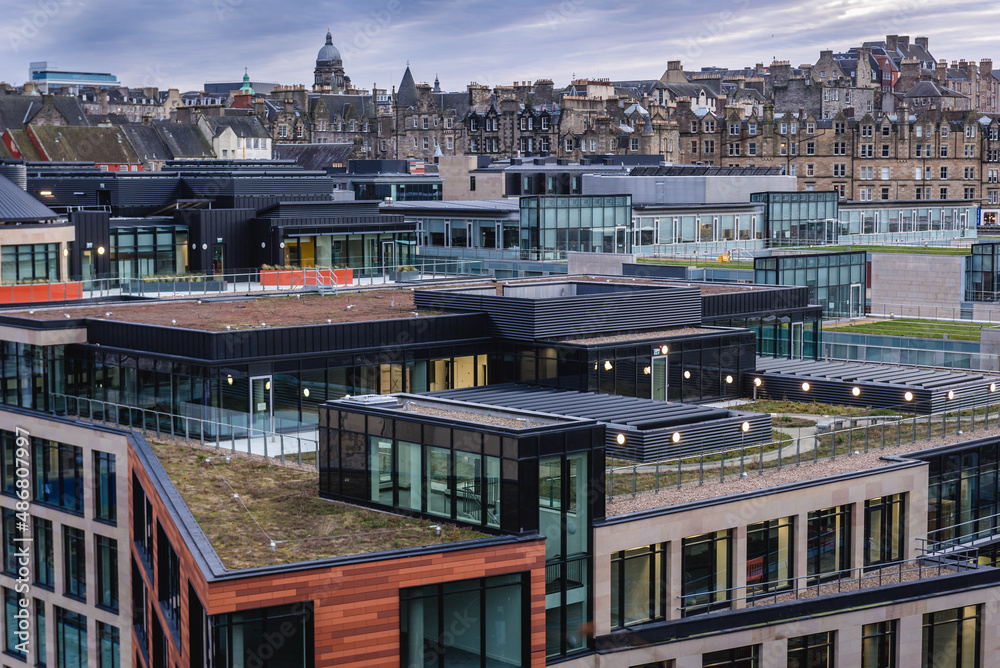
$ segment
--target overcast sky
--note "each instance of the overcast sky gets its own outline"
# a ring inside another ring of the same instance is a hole
[[[563,86],[573,77],[658,78],[669,60],[679,59],[687,70],[708,66],[741,67],[778,58],[797,64],[815,62],[821,49],[841,50],[890,34],[930,36],[930,52],[939,59],[1000,59],[991,28],[1000,16],[1000,3],[982,1],[874,0],[767,1],[753,0],[691,0],[618,3],[605,0],[307,0],[292,2],[249,0],[0,0],[0,81],[23,84],[31,61],[55,61],[61,69],[112,73],[129,86],[155,85],[161,88],[200,89],[206,81],[236,81],[247,67],[254,80],[311,85],[316,54],[323,44],[328,24],[343,57],[346,73],[358,87],[397,85],[408,61],[416,81],[432,82],[437,73],[445,90],[463,90],[470,81],[491,85],[549,77]]]

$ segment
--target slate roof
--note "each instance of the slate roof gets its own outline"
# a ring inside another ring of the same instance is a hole
[[[410,70],[409,66],[407,66],[396,94],[396,105],[404,107],[413,107],[417,105],[419,101],[419,96],[416,89],[416,85]]]
[[[168,121],[152,121],[161,140],[169,150],[174,159],[182,159],[189,158],[193,159],[214,158],[214,154],[211,146],[197,125],[176,123]]]
[[[966,95],[938,85],[937,83],[930,81],[918,81],[903,95],[904,99],[919,98],[943,98],[947,97],[967,99]]]
[[[222,117],[203,117],[212,129],[213,135],[217,137],[224,132],[227,127],[232,129],[237,137],[246,138],[269,138],[270,134],[264,127],[256,117],[241,116],[237,117],[226,116]]]
[[[7,95],[0,95],[0,132],[4,129],[22,129],[36,116],[43,106],[43,98],[39,96]],[[65,119],[69,126],[85,126],[90,125],[88,118],[76,97],[51,96],[46,98]]]
[[[9,131],[22,157],[27,161],[39,161],[42,159],[28,136],[26,131],[22,129],[18,130],[10,129]]]
[[[35,126],[32,130],[42,147],[49,161],[82,161],[115,164],[134,164],[140,161],[125,138],[123,130],[119,127],[79,127],[57,126]]]
[[[32,222],[57,219],[58,215],[50,209],[42,204],[7,178],[0,176],[0,222]]]
[[[327,143],[325,144],[275,144],[273,148],[273,156],[275,160],[293,160],[301,167],[310,171],[324,171],[336,166],[345,166],[354,147],[354,143]]]
[[[143,161],[158,160],[169,160],[175,157],[170,151],[153,125],[142,125],[125,125],[120,128],[137,156]]]
[[[334,124],[338,118],[349,118],[352,114],[358,118],[365,118],[374,119],[378,115],[371,95],[328,94],[324,95],[309,96],[310,114],[314,119],[324,118],[324,114],[319,114],[318,109],[325,106],[329,116],[325,119]]]

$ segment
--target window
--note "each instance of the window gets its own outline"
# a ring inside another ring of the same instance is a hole
[[[891,125],[887,124],[886,124],[881,127],[881,133],[882,137],[889,137],[891,134]]]
[[[68,596],[86,601],[85,531],[67,526],[63,526],[64,593]]]
[[[844,134],[846,130],[846,126],[845,122],[841,121],[836,121],[838,122],[834,122],[834,134]]]
[[[97,629],[99,640],[98,656],[99,664],[99,668],[120,668],[120,639],[119,628],[102,622],[97,622]]]
[[[976,129],[974,125],[966,125],[965,128],[965,138],[975,138],[976,134]]]
[[[976,191],[974,187],[965,187],[963,190],[963,195],[964,199],[976,199]]]
[[[915,157],[919,158],[924,156],[923,155],[923,146],[919,144],[915,144]]]
[[[454,145],[453,140],[454,139],[450,136],[446,138],[446,146],[448,150],[453,150]]]
[[[795,141],[791,141],[790,144],[790,155],[793,156],[797,155],[797,142]]]
[[[948,176],[948,167],[943,165],[940,169],[940,178],[943,180],[947,180]]]
[[[113,524],[117,522],[117,501],[115,472],[116,468],[115,454],[94,451],[95,501],[95,518]]]
[[[469,126],[470,131],[475,132],[479,130],[478,124],[478,118],[477,116],[470,117]]]
[[[923,136],[923,127],[918,125],[914,128],[915,136],[915,137],[919,138]]]
[[[714,154],[715,150],[715,140],[704,140],[704,154]]]
[[[890,187],[884,185],[881,189],[881,200],[890,200]]]
[[[740,133],[740,127],[739,123],[730,123],[728,127],[730,136],[738,136]]]
[[[897,620],[890,620],[882,622],[864,625],[862,631],[862,654],[861,665],[893,668],[897,666],[896,652]]]
[[[734,157],[740,155],[740,144],[736,143],[729,143],[727,146],[728,151],[728,155]]]
[[[222,157],[228,157],[228,150],[226,149],[222,149]]]
[[[865,501],[865,565],[870,566],[899,561],[903,558],[904,517],[903,494],[894,495]]]
[[[134,540],[144,564],[151,572],[152,568],[153,530],[153,522],[152,505],[146,496],[137,476],[133,472],[132,483],[133,507],[132,511],[133,519],[133,534]]]
[[[842,572],[850,568],[850,545],[851,507],[844,505],[808,513],[807,525],[807,572],[811,584],[822,580],[826,576],[836,578],[841,576]]]
[[[806,125],[806,133],[811,135],[815,133],[815,123],[813,122],[808,122]]]
[[[5,652],[26,661],[26,648],[29,643],[20,641],[17,634],[18,628],[18,614],[21,608],[18,595],[14,590],[3,587],[4,596],[5,634]]]
[[[874,133],[874,129],[872,125],[863,125],[861,128],[861,136],[864,137],[869,138],[873,137]]]
[[[34,454],[34,493],[35,501],[60,508],[79,515],[83,515],[83,455],[80,447],[58,443],[50,440],[33,438]]]
[[[87,640],[87,617],[54,605],[56,621],[56,663],[59,668],[86,668],[88,647]]]
[[[716,129],[716,125],[714,120],[706,120],[704,123],[704,131],[708,133],[714,133]]]
[[[864,144],[859,147],[859,157],[864,158],[870,158],[874,157],[874,149],[873,145],[869,144]]]
[[[948,156],[948,146],[943,144],[939,146],[939,157],[942,158],[947,158]]]
[[[811,177],[815,176],[815,165],[812,163],[806,163],[806,176]]]
[[[47,649],[46,638],[46,622],[45,603],[38,599],[34,599],[35,633],[36,643],[36,665],[41,666],[45,666]]]
[[[288,126],[283,124],[278,126],[278,138],[286,138],[288,135]]]
[[[97,606],[118,612],[119,605],[118,582],[118,549],[117,540],[95,534],[95,550],[97,585]]]
[[[923,614],[922,651],[922,668],[977,668],[979,664],[981,607],[973,605],[934,613]]]
[[[847,155],[847,143],[844,141],[834,141],[833,144],[833,155]]]
[[[834,668],[834,632],[831,632],[788,638],[788,655],[787,664],[788,668]]]
[[[527,582],[522,573],[404,589],[400,590],[400,666],[419,665],[441,667],[457,665],[484,668],[497,665],[526,666],[530,664],[528,633],[522,632],[522,606],[526,604]],[[461,618],[462,631],[453,631],[454,620]]]
[[[178,629],[180,622],[180,587],[179,560],[161,525],[157,524],[157,547],[158,551],[157,572],[157,591],[160,603],[168,622]]]
[[[622,628],[634,624],[666,619],[666,544],[657,544],[613,553],[611,560],[611,628]]]
[[[689,126],[690,133],[697,133],[698,131],[698,122],[694,120],[691,120]]]
[[[50,590],[54,589],[54,563],[52,522],[38,517],[33,517],[33,527],[34,549],[32,553],[35,584]]]
[[[783,121],[780,125],[779,133],[783,135],[787,134],[788,132],[788,124],[784,122]]]
[[[948,198],[948,188],[946,187],[941,187],[939,190],[939,199],[943,200],[947,200]]]
[[[833,163],[833,177],[846,177],[846,163]]]
[[[747,154],[750,156],[757,156],[757,142],[749,142],[748,147]]]
[[[425,137],[422,140],[422,145],[424,150],[428,150],[429,148],[429,138]]]
[[[975,145],[971,144],[965,144],[964,147],[964,158],[973,158],[976,156]]]
[[[860,187],[859,190],[859,195],[858,199],[861,201],[873,201],[873,187]]]
[[[548,131],[550,128],[550,118],[547,116],[543,116],[541,119],[541,131]]]
[[[9,508],[3,508],[2,513],[3,547],[3,572],[15,578],[18,572],[18,557],[19,543],[18,545],[19,532],[17,528],[18,521],[14,510]]]
[[[429,120],[426,116],[421,119],[422,121],[422,129],[429,129]],[[352,131],[353,129],[353,120],[352,122]]]
[[[806,155],[815,155],[816,142],[812,141],[808,141],[810,142],[806,142]]]
[[[470,176],[470,181],[469,186],[470,192],[474,192],[476,189],[476,177],[474,176]]]
[[[873,167],[869,166],[863,166],[859,168],[859,178],[863,180],[871,180],[873,177]]]
[[[296,128],[296,137],[301,139],[304,135],[304,129],[302,125],[297,125]],[[352,120],[352,127],[354,122]],[[353,131],[353,126],[352,129]]]
[[[747,595],[752,596],[763,593],[777,591],[792,587],[794,546],[793,533],[793,518],[788,517],[780,519],[748,525],[746,544],[746,571]]]
[[[890,167],[884,165],[881,169],[881,180],[890,180]]]
[[[760,664],[760,645],[748,646],[717,651],[703,654],[702,659],[702,668],[757,668]]]
[[[787,142],[783,141],[779,143],[779,155],[783,156],[787,155],[788,151]]]
[[[452,126],[453,120],[451,117],[449,117],[445,119],[445,128],[448,129],[452,129],[453,125]]]
[[[683,539],[682,552],[682,598],[681,605],[685,615],[699,614],[730,607],[731,569],[731,540],[730,531],[720,531]]]
[[[418,128],[419,126],[419,118],[415,116],[413,117],[412,118],[412,127],[414,128]],[[473,128],[471,129],[476,129],[474,124],[475,122],[475,118],[473,118]]]
[[[573,147],[574,143],[573,139],[571,139],[567,138],[566,140],[565,138],[565,151],[567,152],[571,152],[574,150]]]
[[[752,136],[757,134],[757,124],[753,122],[749,122],[747,128],[748,126],[748,134]]]
[[[966,166],[964,169],[964,179],[968,180],[975,179],[975,175],[976,169],[974,166]]]
[[[637,138],[632,138],[631,141],[631,150],[634,151],[638,151],[639,149],[639,139]],[[713,153],[714,151],[714,145],[713,147]]]

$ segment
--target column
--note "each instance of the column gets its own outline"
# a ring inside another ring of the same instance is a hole
[[[731,597],[735,599],[733,609],[746,608],[746,562],[747,528],[746,523],[736,527],[733,533],[732,550],[730,556],[730,563],[733,570],[733,577],[731,578],[733,589]]]
[[[923,619],[921,614],[903,617],[899,620],[897,628],[898,636],[897,643],[898,651],[897,666],[916,666],[921,665],[922,653],[922,629]]]
[[[850,529],[851,533],[851,558],[850,567],[853,569],[860,569],[864,567],[865,543],[865,534],[864,530],[865,514],[865,503],[862,501],[852,505],[851,514],[851,525]]]
[[[667,543],[667,600],[668,604],[667,619],[674,620],[681,618],[683,576],[682,571],[682,540],[675,540]]]
[[[760,653],[760,668],[787,668],[787,638],[783,638],[772,641],[762,643]]]

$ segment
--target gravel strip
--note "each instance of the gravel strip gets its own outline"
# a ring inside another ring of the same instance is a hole
[[[523,429],[527,427],[524,420],[503,417],[479,413],[449,410],[434,408],[411,403],[407,412],[416,413],[444,418],[458,421],[479,423],[515,429]],[[544,424],[542,420],[537,420],[538,425]]]
[[[763,475],[751,470],[744,480],[735,475],[729,475],[724,482],[706,479],[703,485],[692,483],[685,486],[640,493],[634,497],[630,495],[617,497],[606,505],[607,517],[670,506],[718,497],[767,489],[786,484],[808,480],[816,480],[862,470],[892,465],[894,462],[884,461],[882,457],[903,454],[966,441],[976,438],[1000,435],[1000,427],[992,427],[987,430],[978,428],[974,431],[910,443],[906,442],[908,429],[903,426],[903,442],[900,447],[887,443],[885,450],[877,449],[853,457],[839,456],[835,459],[823,459],[815,463],[811,460],[805,461],[798,467],[791,465],[779,469],[773,468],[765,469]],[[802,460],[807,460],[807,455],[803,452]],[[921,427],[918,422],[918,434]]]

